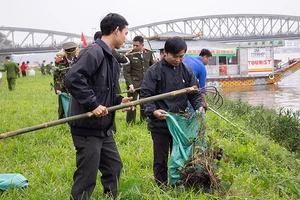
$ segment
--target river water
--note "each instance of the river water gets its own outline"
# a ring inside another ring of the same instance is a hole
[[[287,77],[277,84],[260,86],[243,87],[227,88],[220,89],[221,94],[231,100],[242,100],[243,102],[247,102],[252,105],[262,105],[268,108],[272,108],[277,109],[280,107],[288,108],[286,109],[300,110],[300,69],[297,72]],[[47,63],[53,60],[55,53],[47,53],[43,54],[38,54],[16,55],[13,60],[20,62],[29,60],[31,64],[41,63],[45,59]],[[280,59],[284,62],[288,62],[288,58],[300,58],[300,53],[282,53],[280,54],[274,54],[274,59]]]
[[[269,108],[277,109],[281,107],[287,109],[291,109],[295,111],[300,109],[300,69],[298,71],[283,79],[279,83],[270,85],[254,86],[240,87],[228,88],[224,88],[220,89],[220,93],[225,97],[231,100],[240,100],[248,103],[255,106],[262,105]],[[300,58],[300,53],[293,53],[289,54],[274,54],[275,59],[280,59],[285,62],[287,62],[289,58]]]

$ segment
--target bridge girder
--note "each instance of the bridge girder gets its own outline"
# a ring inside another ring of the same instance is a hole
[[[228,14],[226,15],[219,15],[203,16],[170,20],[133,27],[128,30],[130,31],[129,38],[131,40],[137,35],[142,35],[148,38],[150,38],[156,35],[165,35],[169,33],[180,33],[192,36],[199,35],[201,39],[206,40],[225,42],[232,40],[247,41],[250,39],[268,39],[272,38],[291,39],[300,39],[300,16],[277,15],[257,14]]]
[[[42,45],[51,46],[61,46],[61,44],[67,41],[80,41],[81,37],[81,34],[68,33],[64,32],[47,30],[37,29],[27,28],[11,27],[7,27],[1,26],[0,28],[1,36],[0,49],[9,48],[21,48],[25,46],[30,48],[34,47],[38,48],[44,46]],[[8,41],[12,42],[10,43],[12,44],[8,47],[3,44]],[[93,38],[89,36],[85,36],[87,40],[92,40]],[[29,36],[31,36],[30,43],[26,43],[24,42],[28,41]],[[46,44],[45,43],[50,37],[50,43]],[[22,34],[22,36],[17,37],[16,39],[16,34]],[[18,40],[19,39],[18,41],[22,41],[21,42],[17,42],[17,38]]]

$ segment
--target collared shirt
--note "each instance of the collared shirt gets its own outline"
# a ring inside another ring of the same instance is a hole
[[[105,41],[101,39],[108,48],[110,51],[111,54],[112,52],[109,46]]]

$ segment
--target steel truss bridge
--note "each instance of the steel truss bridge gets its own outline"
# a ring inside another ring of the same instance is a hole
[[[266,40],[285,39],[287,40],[300,39],[300,16],[296,16],[263,14],[229,14],[227,15],[215,15],[176,19],[148,24],[134,27],[129,29],[129,34],[127,40],[130,42],[137,35],[141,35],[149,39],[149,38],[160,40],[177,35],[188,39],[209,41],[216,42],[236,42],[249,41]],[[61,44],[67,41],[80,41],[81,34],[66,33],[55,31],[35,29],[8,27],[0,27],[0,54],[12,52],[13,53],[54,51],[61,48]],[[26,33],[21,36],[21,43],[16,43],[16,35],[21,32]],[[36,43],[38,37],[42,37],[43,34],[45,38]],[[86,36],[86,39],[91,41],[92,37]],[[8,45],[8,41],[11,41]]]
[[[72,41],[74,42],[81,43],[81,34],[68,33],[64,32],[55,31],[38,29],[27,28],[11,27],[6,27],[2,26],[0,29],[0,55],[6,54],[17,53],[15,54],[22,53],[28,53],[49,52],[58,51],[62,48],[62,44],[68,41]],[[86,40],[91,41],[94,39],[90,36],[85,36]],[[20,40],[22,42],[16,42]]]
[[[130,35],[131,39],[136,35],[144,35],[151,38],[156,35],[163,36],[171,35],[175,33],[185,36],[195,36],[199,35],[201,39],[206,40],[220,42],[246,41],[253,40],[284,39],[300,39],[300,16],[275,15],[257,14],[231,14],[229,15],[216,15],[185,18],[178,19],[148,24],[131,28],[130,29]]]

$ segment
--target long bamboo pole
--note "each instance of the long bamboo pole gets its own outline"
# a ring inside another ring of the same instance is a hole
[[[118,94],[130,93],[132,91],[129,90],[125,90],[127,91],[122,91]],[[139,88],[135,88],[135,91],[137,91],[141,89],[140,86]]]
[[[91,112],[87,112],[87,113],[77,115],[45,123],[13,131],[0,134],[0,139],[5,139],[5,138],[25,133],[33,131],[50,127],[62,124],[68,122],[80,119],[88,118],[93,116],[95,115]],[[193,86],[193,87],[186,88],[179,90],[177,90],[162,94],[142,99],[141,99],[127,103],[122,104],[110,107],[107,108],[108,112],[116,111],[117,110],[128,107],[135,106],[141,104],[149,103],[150,102],[164,99],[187,93],[190,93],[199,91],[198,87],[197,86]]]

